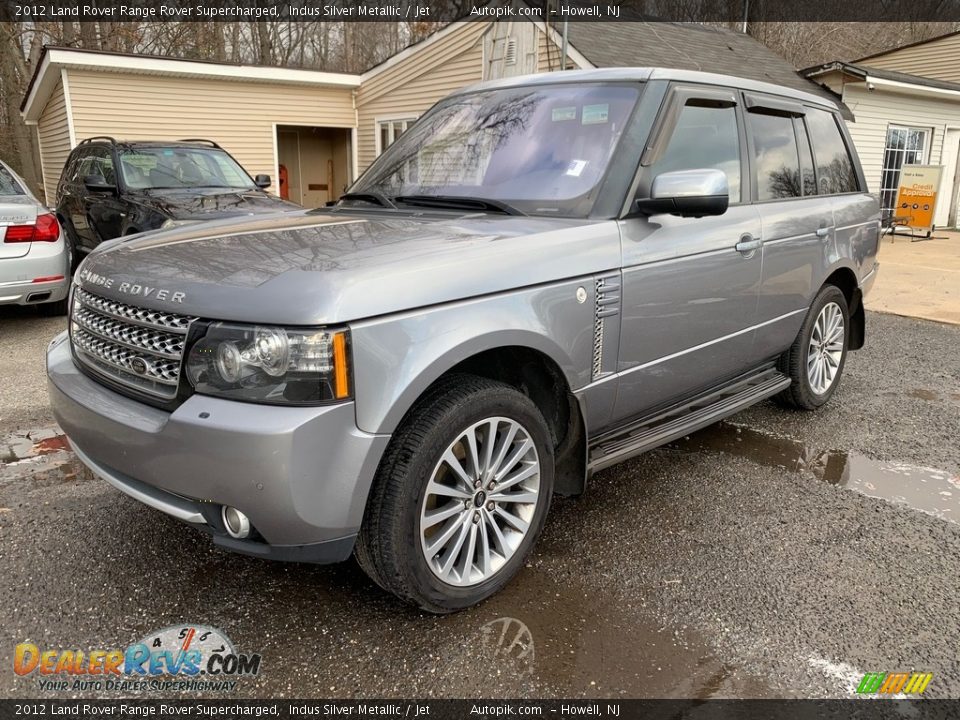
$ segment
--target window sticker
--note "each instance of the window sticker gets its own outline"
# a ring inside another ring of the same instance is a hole
[[[581,124],[585,125],[592,124],[600,124],[608,122],[609,114],[609,104],[604,104],[586,105],[583,107]]]
[[[565,107],[554,108],[552,111],[552,121],[557,122],[575,120],[577,116],[577,110],[576,106],[571,106]]]
[[[570,164],[566,172],[566,175],[579,178],[589,161],[584,160],[573,160]]]

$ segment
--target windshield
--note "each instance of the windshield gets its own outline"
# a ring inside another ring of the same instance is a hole
[[[457,96],[442,102],[398,139],[349,191],[355,194],[369,193],[387,197],[422,195],[477,197],[500,201],[531,215],[583,216],[589,213],[600,183],[639,96],[638,86],[599,84],[560,84],[551,86],[508,88]]]
[[[249,190],[255,188],[253,181],[245,171],[224,151],[212,148],[190,147],[141,147],[119,151],[120,170],[124,184],[132,189],[224,188]]]
[[[12,174],[4,167],[0,164],[0,196],[24,195],[25,193],[18,182],[14,178]]]

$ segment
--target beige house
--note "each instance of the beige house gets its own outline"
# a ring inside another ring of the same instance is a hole
[[[870,189],[880,194],[885,215],[892,215],[902,164],[943,165],[934,222],[937,227],[957,227],[960,222],[960,77],[960,32],[947,35],[864,58],[853,62],[835,62],[804,69],[802,74],[837,93],[856,118],[848,126],[861,159]]]
[[[269,174],[274,180],[273,191],[306,206],[318,206],[337,197],[405,128],[442,97],[459,88],[485,79],[561,70],[561,39],[554,29],[534,20],[455,22],[361,75],[230,64],[50,47],[45,50],[20,109],[27,123],[37,127],[46,201],[55,202],[57,181],[70,150],[82,140],[94,136],[147,140],[212,139],[228,150],[252,174]],[[824,94],[829,93],[799,76],[787,62],[748,36],[725,29],[687,24],[631,22],[601,23],[570,23],[566,68],[630,66],[661,66],[735,74]]]

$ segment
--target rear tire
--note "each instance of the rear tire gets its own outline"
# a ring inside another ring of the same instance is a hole
[[[552,496],[554,465],[549,430],[539,410],[530,399],[509,385],[470,375],[453,375],[438,382],[415,406],[391,440],[374,480],[355,552],[359,565],[380,587],[427,611],[439,614],[457,611],[481,602],[504,587],[521,568],[543,526]]]
[[[850,320],[847,302],[843,292],[834,285],[824,285],[816,296],[793,344],[779,359],[778,368],[792,379],[791,386],[776,396],[775,400],[785,406],[805,410],[815,410],[821,407],[831,398],[840,382],[848,351],[850,328]]]

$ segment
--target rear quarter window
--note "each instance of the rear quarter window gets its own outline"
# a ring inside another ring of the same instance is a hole
[[[9,171],[4,167],[0,165],[0,196],[22,195],[25,194],[24,190]]]
[[[806,122],[812,146],[816,168],[819,194],[834,194],[856,192],[860,189],[852,158],[839,128],[839,118],[832,113],[814,108],[808,108],[806,114]]]

